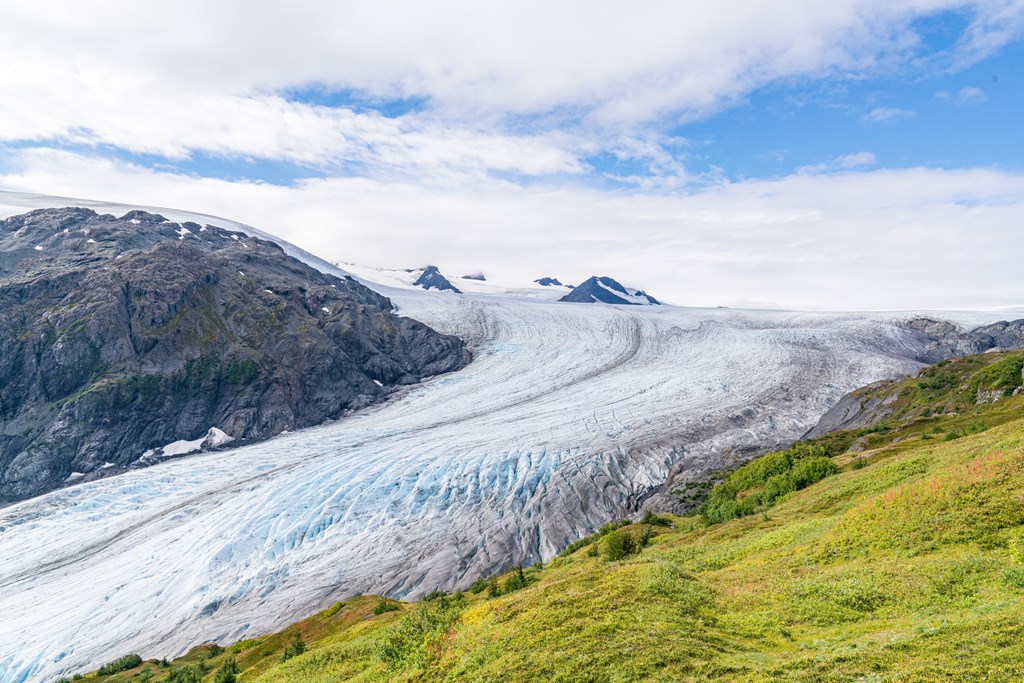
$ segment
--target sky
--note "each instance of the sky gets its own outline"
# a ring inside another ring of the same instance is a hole
[[[676,304],[859,310],[992,308],[1024,305],[1024,134],[1024,0],[792,0],[503,2],[213,2],[3,1],[0,16],[0,189],[194,210],[250,223],[330,260],[401,269],[434,263],[450,274],[475,271],[524,282],[548,275],[570,282],[605,274]]]

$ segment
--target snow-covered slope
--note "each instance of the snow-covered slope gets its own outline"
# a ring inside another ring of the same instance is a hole
[[[914,369],[907,336],[892,314],[816,314],[570,304],[508,294],[430,292],[378,286],[407,315],[473,342],[476,358],[466,370],[425,382],[381,405],[334,423],[233,450],[189,457],[49,494],[0,511],[0,682],[40,681],[91,667],[130,651],[148,657],[178,654],[198,640],[230,641],[283,626],[346,596],[369,591],[405,596],[464,585],[482,572],[551,556],[567,542],[639,506],[671,472],[721,467],[739,450],[799,437],[841,395],[857,386]],[[998,315],[969,315],[971,323],[997,319]],[[248,229],[207,216],[203,222]]]

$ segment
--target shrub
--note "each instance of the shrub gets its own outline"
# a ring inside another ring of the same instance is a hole
[[[236,660],[232,657],[223,662],[225,663],[217,670],[214,679],[214,683],[236,683],[238,671]]]
[[[281,661],[284,662],[305,652],[306,646],[300,632],[296,631],[293,635],[290,643],[285,648],[282,654]]]
[[[795,491],[805,488],[839,471],[828,455],[828,450],[820,444],[808,442],[797,442],[786,450],[768,454],[742,466],[713,488],[708,500],[701,506],[700,513],[707,523],[719,523],[727,520],[760,512],[774,504],[779,499]]]
[[[98,675],[107,676],[129,670],[138,666],[143,662],[141,656],[134,654],[128,654],[100,667],[97,672]]]
[[[422,603],[419,607],[402,618],[397,625],[380,640],[377,646],[378,656],[389,666],[398,668],[421,667],[439,653],[443,639],[458,620],[465,606],[465,601],[460,593],[455,596],[446,596],[434,601]]]
[[[622,531],[617,531],[608,535],[604,543],[604,556],[607,561],[619,561],[631,555],[638,553],[640,549],[639,543],[634,535],[630,533]]]
[[[171,670],[167,679],[167,683],[201,683],[204,673],[198,666],[180,666]]]
[[[649,510],[647,510],[641,519],[639,523],[657,526],[663,526],[668,527],[671,523],[669,519],[658,515]]]
[[[1024,592],[1024,568],[1012,568],[1005,571],[1004,580],[1007,586],[1012,590],[1019,592]]]
[[[428,602],[436,600],[444,597],[448,594],[445,591],[435,590],[423,596],[421,600]]]
[[[488,586],[488,580],[485,576],[480,576],[472,583],[468,590],[474,594],[478,594],[484,591]]]
[[[501,596],[501,589],[497,577],[492,577],[487,581],[488,597],[493,599]]]
[[[345,606],[345,602],[336,602],[328,608],[322,612],[320,616],[323,618],[329,618],[333,616],[339,612]]]
[[[596,533],[573,542],[560,553],[558,557],[564,557],[572,554],[581,548],[593,545],[604,536],[631,523],[624,519],[616,522],[612,522],[604,525]],[[598,550],[588,553],[588,556],[597,556]]]
[[[502,589],[502,594],[509,594],[524,588],[529,584],[521,566],[517,566],[506,580]]]
[[[374,615],[380,615],[387,612],[396,611],[400,609],[400,604],[395,600],[388,598],[383,598],[374,609]]]
[[[1011,395],[1014,390],[1022,385],[1022,370],[1024,370],[1024,357],[1019,356],[1006,358],[996,362],[978,373],[977,377],[979,386],[986,389],[1003,391],[1005,396]]]

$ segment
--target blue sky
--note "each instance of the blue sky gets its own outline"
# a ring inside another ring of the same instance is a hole
[[[728,1],[711,5],[653,1],[642,6],[603,1],[398,4],[355,2],[329,8],[318,2],[264,3],[241,15],[230,5],[187,1],[150,8],[112,0],[99,9],[59,0],[50,8],[13,0],[0,9],[0,93],[0,188],[188,208],[248,221],[331,258],[385,266],[438,265],[532,279],[539,271],[577,280],[599,270],[678,302],[833,308],[979,307],[1024,304],[1019,268],[1007,261],[1003,279],[977,283],[939,278],[934,267],[958,242],[1011,240],[1021,217],[1024,142],[1018,130],[1024,109],[1024,0],[834,0]],[[851,232],[890,243],[884,262],[865,264]],[[874,284],[853,293],[843,284],[869,266]],[[1003,256],[953,249],[980,269]]]

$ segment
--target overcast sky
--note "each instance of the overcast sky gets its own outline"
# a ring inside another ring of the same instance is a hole
[[[757,305],[842,309],[997,307],[1024,304],[1024,0],[829,0],[473,2],[159,2],[3,0],[0,17],[0,188],[188,209],[246,221],[332,260],[399,268],[434,263],[452,274],[479,270],[506,278],[553,276],[573,282],[601,273],[683,305]]]

